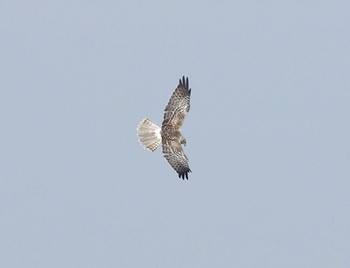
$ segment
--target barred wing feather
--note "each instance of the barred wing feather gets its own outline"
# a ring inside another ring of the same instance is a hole
[[[179,178],[185,179],[185,176],[187,180],[188,178],[188,173],[191,172],[189,166],[187,157],[184,152],[181,145],[178,141],[163,141],[162,146],[164,156],[173,169],[178,173]]]
[[[185,116],[189,112],[190,108],[190,100],[191,90],[189,86],[188,78],[183,77],[179,80],[179,84],[175,90],[170,98],[166,107],[165,106],[165,110],[162,126],[169,125],[173,125],[174,129],[179,130],[183,123]]]

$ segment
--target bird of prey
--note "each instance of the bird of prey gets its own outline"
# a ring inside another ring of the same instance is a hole
[[[190,109],[190,100],[191,90],[189,86],[188,78],[183,77],[179,80],[179,84],[171,96],[165,109],[162,126],[160,127],[153,123],[147,118],[142,120],[137,127],[138,135],[140,144],[145,148],[151,150],[152,152],[156,150],[158,146],[162,143],[162,150],[165,158],[171,166],[178,174],[179,178],[186,179],[188,180],[188,173],[191,172],[188,159],[183,150],[182,145],[186,145],[186,140],[180,132],[186,115]]]

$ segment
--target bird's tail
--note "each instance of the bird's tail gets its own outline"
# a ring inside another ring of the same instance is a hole
[[[160,144],[161,142],[161,128],[156,125],[153,123],[148,119],[143,119],[139,124],[137,129],[138,133],[139,141],[140,143],[143,147],[152,151],[155,151]]]

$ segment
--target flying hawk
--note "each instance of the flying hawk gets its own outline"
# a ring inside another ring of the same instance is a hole
[[[165,110],[163,121],[161,128],[156,125],[146,118],[139,123],[137,130],[140,144],[145,148],[154,152],[162,142],[162,149],[164,156],[173,169],[178,173],[179,178],[188,179],[188,172],[191,172],[188,162],[188,159],[183,150],[182,144],[186,145],[186,141],[180,131],[186,115],[190,109],[190,100],[191,90],[189,86],[188,78],[183,77],[179,81],[179,83],[169,100]]]

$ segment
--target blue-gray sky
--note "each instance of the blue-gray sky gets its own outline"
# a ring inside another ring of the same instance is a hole
[[[1,6],[0,26],[1,120],[0,143],[0,267],[292,267],[350,267],[350,174],[349,170],[350,136],[350,77],[350,5],[348,1],[179,1],[175,2],[153,1],[30,1],[24,2],[2,1]],[[179,180],[158,149],[154,154],[145,150],[137,143],[136,126],[145,116],[160,125],[164,108],[181,75],[189,76],[192,91],[191,110],[182,129],[188,143],[185,149],[192,171],[188,181]]]

